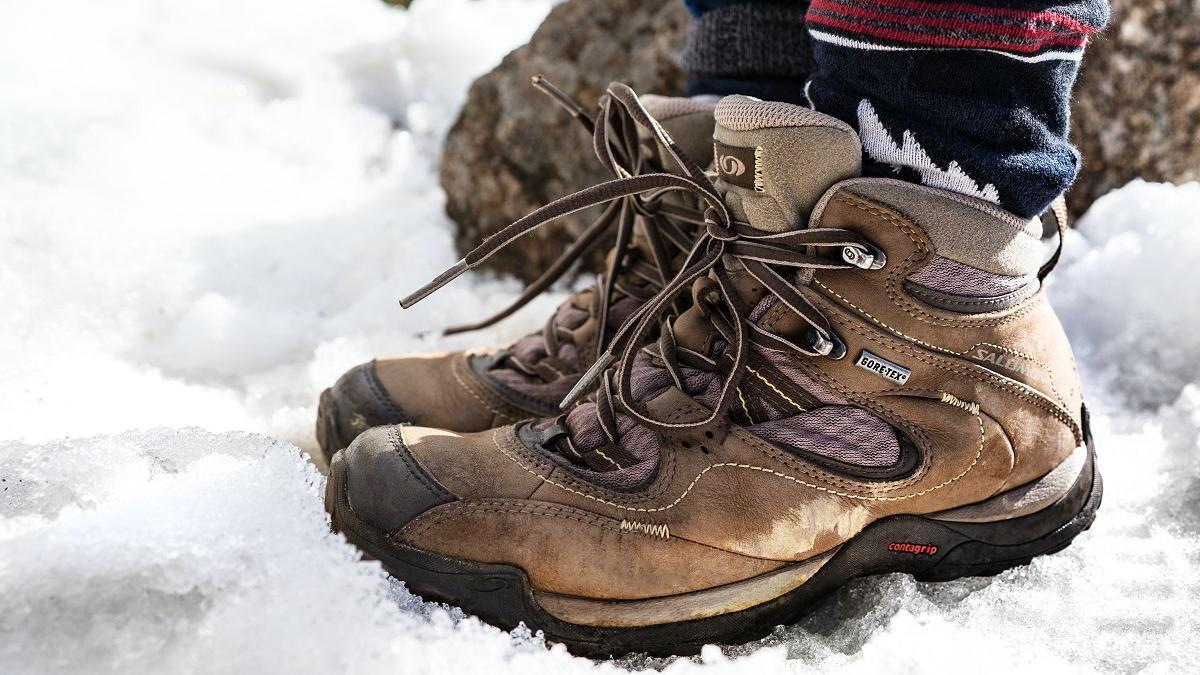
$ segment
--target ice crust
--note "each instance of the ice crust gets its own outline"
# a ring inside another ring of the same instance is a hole
[[[411,596],[329,531],[320,500],[323,480],[295,449],[311,450],[315,395],[345,369],[378,353],[440,348],[514,337],[539,325],[556,300],[550,297],[495,331],[447,342],[435,330],[474,317],[514,296],[516,283],[477,276],[458,281],[415,309],[401,313],[395,301],[455,259],[435,172],[439,143],[472,77],[525,39],[552,3],[548,0],[418,0],[407,14],[369,0],[275,0],[198,2],[14,3],[0,9],[0,376],[0,579],[0,673],[137,672],[576,673],[665,668],[667,672],[1200,672],[1200,308],[1200,265],[1200,185],[1132,184],[1097,203],[1072,238],[1050,291],[1081,357],[1106,484],[1105,502],[1095,527],[1064,552],[994,578],[925,585],[899,575],[857,581],[762,643],[670,661],[634,657],[599,665],[548,647],[526,632],[505,633]]]

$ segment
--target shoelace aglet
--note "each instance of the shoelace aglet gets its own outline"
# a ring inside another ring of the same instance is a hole
[[[539,73],[531,77],[531,84],[540,91],[548,96],[567,111],[570,115],[579,121],[588,129],[589,133],[594,130],[594,122],[589,114],[572,98]]]
[[[611,352],[604,352],[581,377],[574,387],[570,390],[564,399],[559,403],[559,408],[564,410],[577,401],[596,379],[615,359]]]
[[[449,283],[470,269],[466,260],[462,259],[416,291],[400,300],[401,306],[406,309],[411,307],[423,299]]]

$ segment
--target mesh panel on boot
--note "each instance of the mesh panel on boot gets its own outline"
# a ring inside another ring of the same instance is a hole
[[[755,349],[757,353],[794,386],[802,388],[820,403],[820,407],[797,414],[794,408],[773,405],[770,419],[748,427],[750,432],[785,449],[797,449],[828,457],[847,464],[868,467],[891,466],[899,460],[900,450],[898,439],[892,427],[870,412],[847,404],[845,399],[814,380],[792,364],[793,358],[780,353]],[[575,466],[571,469],[595,483],[617,489],[628,489],[638,486],[652,475],[662,448],[657,434],[637,424],[627,416],[618,413],[619,442],[626,454],[634,458],[634,464],[619,470],[598,472]],[[581,453],[609,444],[598,419],[595,403],[587,402],[574,407],[567,415],[566,422],[577,451]],[[653,398],[675,384],[666,370],[653,365],[651,355],[640,352],[630,381],[634,399],[645,401]],[[683,367],[683,390],[702,404],[713,406],[719,393],[720,379],[718,375]]]
[[[525,373],[518,369],[501,366],[488,372],[492,379],[504,387],[555,405],[562,400],[578,380],[584,367],[579,361],[578,347],[568,341],[562,341],[559,346],[557,357],[566,367],[560,378],[547,382],[536,376]],[[547,356],[547,348],[543,334],[539,331],[521,338],[513,345],[512,352],[514,357],[527,366],[534,367]],[[555,324],[568,330],[576,330],[591,316],[588,311],[575,307],[569,299],[559,307],[554,318]],[[616,328],[641,304],[637,299],[625,297],[614,303],[609,314],[610,327]]]
[[[865,410],[850,406],[826,406],[791,417],[770,421],[749,427],[752,433],[776,445],[789,449],[807,451],[848,464],[867,467],[893,466],[899,460],[900,448],[895,432],[887,423]]]
[[[906,279],[911,282],[932,290],[964,296],[984,298],[1004,295],[1018,290],[1036,282],[1036,275],[1016,276],[1006,276],[995,274],[946,258],[939,256]]]

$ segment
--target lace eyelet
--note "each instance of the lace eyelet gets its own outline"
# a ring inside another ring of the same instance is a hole
[[[869,244],[861,245],[848,245],[842,248],[842,257],[845,262],[860,269],[869,270],[877,270],[883,268],[887,262],[887,258],[883,251]]]
[[[848,352],[847,346],[835,332],[830,334],[831,341],[834,346],[830,353],[825,356],[831,360],[836,361],[844,359]]]
[[[815,353],[835,361],[845,358],[848,350],[845,344],[837,334],[831,331],[826,336],[813,327],[807,331],[808,347]]]

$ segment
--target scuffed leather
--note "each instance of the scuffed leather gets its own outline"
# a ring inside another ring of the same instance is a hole
[[[531,412],[520,408],[507,401],[479,380],[479,376],[469,363],[469,355],[462,351],[376,360],[375,365],[379,378],[391,399],[407,413],[414,424],[431,427],[451,428],[463,431],[477,431],[515,422],[532,416]]]
[[[377,427],[362,434],[344,451],[347,464],[347,494],[350,506],[357,516],[383,532],[393,532],[403,527],[414,517],[436,506],[452,501],[454,497],[424,471],[407,450],[398,432],[400,427]]]
[[[409,423],[413,419],[393,399],[384,387],[375,370],[375,362],[371,361],[352,368],[337,381],[332,388],[332,393],[338,403],[338,423],[344,433],[351,437],[371,427],[393,424]]]

